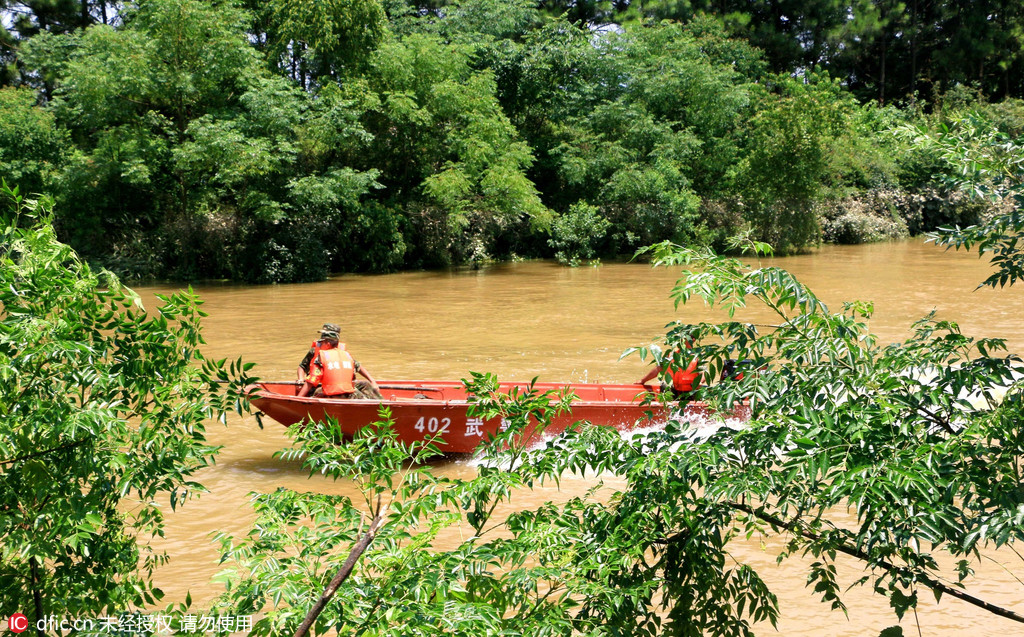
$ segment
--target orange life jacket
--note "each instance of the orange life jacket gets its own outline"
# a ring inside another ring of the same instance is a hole
[[[318,358],[320,373],[318,379],[324,395],[329,396],[354,393],[354,383],[355,371],[353,358],[345,349],[343,344],[339,343],[338,347],[329,347],[321,346],[318,351]]]
[[[320,351],[322,341],[316,340],[311,344],[310,349],[312,355],[308,362],[306,370],[308,376],[313,370],[314,363],[317,359]]]
[[[673,365],[670,366],[672,383],[673,389],[678,392],[687,392],[692,391],[700,386],[701,374],[698,370],[699,360],[695,357],[684,370],[677,368]],[[681,353],[681,350],[677,348],[675,354]],[[687,349],[692,347],[687,343]]]

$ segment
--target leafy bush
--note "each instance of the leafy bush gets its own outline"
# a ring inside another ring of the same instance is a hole
[[[806,84],[782,76],[773,86],[774,91],[763,94],[746,127],[746,153],[734,170],[733,178],[746,206],[746,218],[757,231],[759,239],[772,245],[776,251],[784,253],[815,245],[821,236],[812,203],[823,193],[822,182],[827,172],[829,151],[839,134],[846,129],[845,114],[852,106],[850,97],[842,92],[836,83],[824,77]]]
[[[551,237],[547,244],[556,250],[556,259],[561,263],[573,266],[579,265],[581,261],[594,258],[597,249],[612,224],[600,215],[597,207],[578,201],[565,214],[557,216],[551,228]]]
[[[911,198],[904,193],[890,190],[873,190],[862,194],[852,196],[839,200],[827,200],[817,203],[816,210],[821,224],[823,241],[841,244],[856,244],[873,242],[907,236],[908,232],[906,223],[901,214],[901,207],[906,207],[906,200]]]
[[[258,283],[285,283],[323,281],[330,273],[334,251],[332,246],[327,243],[335,231],[335,226],[322,217],[295,215],[284,223],[255,222],[247,226],[244,242],[235,259],[236,276],[243,280]]]
[[[18,185],[21,192],[34,193],[48,193],[51,179],[60,170],[70,146],[70,140],[65,131],[58,128],[52,114],[36,106],[36,96],[28,89],[0,88],[0,174],[9,184]]]
[[[943,227],[962,226],[973,225],[999,208],[998,204],[973,197],[962,191],[945,187],[925,187],[909,194],[910,203],[903,210],[911,234],[921,234]]]
[[[845,108],[845,124],[839,131],[830,148],[827,167],[823,179],[826,197],[838,199],[866,192],[893,189],[899,186],[898,141],[890,134],[894,128],[906,123],[908,114],[893,107],[879,107],[873,104],[863,105],[852,105]]]
[[[164,531],[163,499],[174,510],[204,490],[192,476],[213,460],[217,450],[205,441],[205,421],[223,417],[241,397],[224,364],[205,359],[201,352],[201,302],[190,290],[161,298],[161,305],[147,313],[140,298],[108,272],[92,270],[67,246],[56,241],[48,201],[27,201],[4,184],[0,193],[0,457],[0,607],[23,610],[33,624],[44,617],[98,617],[153,605],[162,594],[150,584],[154,568],[168,559],[147,547],[147,539]],[[231,372],[242,384],[248,365],[232,363]]]
[[[389,272],[400,268],[405,264],[406,242],[402,232],[402,217],[397,211],[380,203],[371,201],[364,205],[346,221],[343,221],[338,233],[340,249],[338,263],[345,266],[346,271]]]

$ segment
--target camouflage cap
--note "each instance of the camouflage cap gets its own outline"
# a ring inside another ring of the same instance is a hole
[[[340,326],[336,324],[323,324],[322,328],[320,331],[321,336],[334,338],[337,339],[340,337]]]

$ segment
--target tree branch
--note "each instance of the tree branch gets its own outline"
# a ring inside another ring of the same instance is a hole
[[[956,598],[994,614],[1017,622],[1024,623],[1024,616],[1013,611],[985,601],[960,589],[949,586],[924,574],[883,561],[873,561],[869,554],[859,549],[843,544],[832,547],[840,552],[857,559],[877,565],[886,570],[893,572],[912,575],[917,581],[931,589]],[[751,515],[774,526],[797,534],[807,539],[814,540],[820,540],[821,536],[810,531],[799,529],[796,525],[768,513],[761,509],[755,509],[747,505],[734,502],[725,503],[734,509]]]
[[[938,425],[948,433],[953,435],[957,434],[948,420],[939,416],[939,415],[919,404],[916,409],[925,415],[934,423]]]
[[[331,581],[315,605],[311,608],[295,633],[293,637],[305,637],[313,624],[333,597],[342,583],[349,577],[359,557],[363,554],[375,537],[383,522],[387,512],[387,507],[380,508],[380,496],[378,496],[378,511],[363,537],[353,546],[348,557],[339,571]]]
[[[91,438],[85,438],[76,441],[45,450],[13,458],[0,461],[0,465],[12,464],[16,462],[50,454],[59,451],[69,449],[80,446],[88,442]]]

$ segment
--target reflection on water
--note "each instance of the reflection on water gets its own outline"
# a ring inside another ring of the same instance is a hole
[[[669,321],[725,320],[694,302],[675,311],[667,295],[679,272],[632,263],[572,269],[545,262],[528,262],[462,272],[419,272],[380,276],[340,276],[323,283],[256,287],[198,286],[209,316],[204,322],[208,356],[257,362],[256,374],[267,379],[294,378],[296,367],[323,322],[337,322],[352,354],[379,379],[402,378],[460,379],[472,371],[491,371],[504,380],[632,382],[642,375],[646,367],[636,358],[619,359],[622,350],[657,339]],[[968,335],[1006,338],[1011,351],[1024,352],[1024,286],[1003,290],[974,290],[990,269],[974,255],[947,252],[917,241],[862,246],[824,248],[814,254],[762,262],[787,268],[836,310],[848,299],[875,302],[871,328],[885,342],[906,339],[911,323],[934,309],[940,318],[956,320]],[[210,440],[224,446],[216,464],[197,477],[211,492],[168,515],[168,537],[158,545],[172,556],[172,562],[158,572],[157,583],[172,600],[182,600],[188,590],[201,604],[223,590],[208,580],[221,569],[211,535],[218,531],[243,535],[253,518],[248,502],[250,492],[268,492],[283,487],[356,496],[350,484],[307,475],[301,464],[274,458],[274,452],[290,444],[282,428],[268,420],[262,430],[252,417],[231,420],[227,428],[210,424]],[[779,630],[784,635],[871,635],[896,622],[885,600],[855,589],[845,597],[851,617],[827,609],[804,586],[805,572],[797,560],[775,565],[776,542],[763,545],[756,539],[736,546],[736,556],[754,565],[780,597],[783,618]],[[969,630],[1013,632],[1017,626],[947,597],[938,606],[928,594],[918,615],[925,635],[957,635]],[[987,559],[969,590],[1006,606],[1020,605],[1024,587],[1001,565]],[[524,508],[583,494],[594,480],[568,479],[557,493],[553,488],[518,495],[516,504]],[[430,470],[453,477],[468,477],[476,470],[469,459],[433,465]],[[840,560],[841,581],[851,583],[863,575],[858,563]],[[772,316],[756,307],[736,316],[738,321],[769,322]],[[148,306],[156,303],[151,294],[166,289],[138,288]],[[911,616],[902,621],[907,634],[916,633]],[[1019,559],[1011,554],[1013,571],[1024,571]]]

